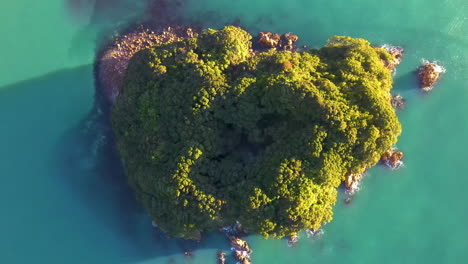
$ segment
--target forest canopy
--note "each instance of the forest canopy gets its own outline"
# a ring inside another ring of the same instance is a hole
[[[401,127],[390,101],[392,82],[390,71],[382,64],[391,57],[385,50],[373,47],[365,39],[333,36],[324,47],[296,52],[271,49],[261,52],[252,52],[251,35],[238,27],[228,26],[221,30],[208,29],[194,38],[156,46],[140,51],[131,59],[122,90],[113,108],[112,123],[121,157],[130,183],[156,224],[171,236],[197,240],[202,232],[216,229],[239,221],[247,232],[256,233],[277,238],[293,235],[304,229],[315,229],[332,220],[332,210],[336,200],[338,187],[347,174],[361,173],[378,162],[381,155],[396,143]]]

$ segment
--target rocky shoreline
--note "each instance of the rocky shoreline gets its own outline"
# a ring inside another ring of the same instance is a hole
[[[274,48],[278,50],[294,50],[296,49],[295,44],[299,38],[298,37],[298,36],[293,34],[287,33],[281,35],[277,33],[265,32],[259,32],[258,37],[257,36],[258,41],[257,42],[260,47],[261,48],[265,49],[269,49]]]
[[[403,164],[403,159],[404,155],[403,152],[399,151],[396,151],[396,149],[391,149],[387,151],[381,156],[381,163],[391,168],[392,169],[396,169],[400,168]]]
[[[236,263],[245,264],[251,264],[251,255],[252,251],[250,247],[246,241],[240,238],[240,235],[244,233],[240,224],[241,223],[236,223],[235,225],[227,227],[220,228],[219,232],[223,232],[229,240],[231,246],[231,250],[233,253],[234,258],[239,262]],[[225,263],[226,259],[225,257],[225,253],[221,251],[218,251],[217,256],[218,263]]]
[[[385,67],[391,71],[394,71],[396,66],[397,66],[401,63],[404,53],[404,49],[401,47],[388,45],[386,44],[379,47],[382,48],[386,50],[390,55],[392,58],[391,60],[387,61],[383,61]]]
[[[167,27],[158,31],[153,31],[141,26],[136,30],[121,36],[112,41],[111,43],[104,47],[102,52],[97,57],[95,70],[97,94],[100,95],[100,99],[111,105],[115,102],[122,85],[127,68],[130,60],[134,54],[143,49],[149,48],[155,45],[182,40],[188,38],[193,38],[197,33],[192,28],[179,26],[173,27]]]

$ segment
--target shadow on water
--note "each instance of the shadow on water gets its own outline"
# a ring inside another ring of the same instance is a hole
[[[91,241],[93,249],[99,252],[99,247],[103,250],[102,255],[88,255],[94,263],[103,258],[111,258],[110,263],[129,263],[173,255],[182,255],[186,251],[192,251],[196,259],[197,249],[228,249],[229,245],[227,241],[221,234],[215,233],[207,234],[201,242],[187,241],[176,239],[167,239],[165,234],[151,226],[151,220],[135,197],[127,182],[117,153],[108,119],[105,114],[90,102],[93,98],[92,93],[92,64],[71,69],[63,70],[2,88],[0,94],[3,100],[19,102],[14,107],[29,109],[35,108],[35,112],[25,116],[21,115],[16,118],[25,118],[24,123],[29,125],[24,129],[30,129],[36,126],[41,128],[29,134],[26,142],[38,142],[45,136],[57,145],[52,147],[52,156],[40,158],[47,162],[48,171],[43,176],[54,181],[53,188],[63,188],[68,197],[64,201],[71,199],[81,205],[73,213],[91,216],[93,228],[75,226],[76,230],[95,230],[102,227],[111,232],[108,236],[106,232],[98,235],[99,241]],[[71,214],[61,216],[64,226],[71,225],[76,222]],[[65,251],[74,251],[80,254],[84,252],[89,245],[83,245],[73,249],[64,248]],[[107,245],[105,241],[112,241],[116,239],[121,246],[109,251],[108,247],[116,244]],[[29,143],[34,155],[40,156],[44,152],[33,144]],[[51,242],[39,240],[39,244]],[[86,108],[92,108],[86,115]],[[77,206],[75,202],[68,206]],[[67,247],[67,242],[60,246]],[[78,258],[76,263],[83,263]],[[95,236],[95,233],[84,236]],[[68,238],[73,240],[74,234]],[[50,147],[48,141],[43,141]],[[213,260],[217,257],[213,254]],[[38,220],[43,216],[38,216]]]
[[[151,226],[151,220],[140,203],[136,200],[133,192],[128,184],[117,152],[108,114],[95,104],[90,113],[64,135],[59,145],[58,154],[61,168],[67,176],[66,180],[76,194],[101,222],[110,228],[136,252],[133,257],[140,260],[183,253],[187,251],[193,252],[198,249],[217,248],[228,244],[220,234],[209,234],[203,241],[199,242],[176,239],[167,239],[165,234],[158,229]]]
[[[414,70],[405,73],[394,78],[393,85],[394,89],[391,91],[394,93],[409,91],[414,90],[412,91],[417,90],[417,87],[419,87],[418,75],[416,70]],[[398,67],[397,70],[398,72]]]

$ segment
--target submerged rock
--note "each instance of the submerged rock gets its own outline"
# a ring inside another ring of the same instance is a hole
[[[308,239],[309,238],[310,238],[322,235],[324,232],[321,228],[316,230],[314,229],[309,229],[305,231]]]
[[[292,50],[295,48],[294,46],[298,39],[298,36],[293,34],[285,33],[282,37],[282,44],[284,49],[287,50]]]
[[[290,247],[291,247],[295,245],[299,240],[299,236],[298,235],[294,235],[289,237],[287,243],[289,248]]]
[[[418,74],[420,86],[421,90],[426,91],[428,91],[432,90],[433,86],[438,80],[440,78],[441,74],[445,72],[445,69],[441,66],[439,65],[435,62],[423,61],[423,65],[418,68]]]
[[[406,101],[400,94],[397,94],[392,96],[391,101],[392,106],[397,109],[401,109],[404,108]]]
[[[403,159],[404,155],[403,152],[399,151],[396,151],[392,149],[387,151],[381,156],[381,162],[389,167],[393,169],[396,169],[402,166],[403,164]]]

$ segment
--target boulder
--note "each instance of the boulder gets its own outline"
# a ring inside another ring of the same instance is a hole
[[[258,43],[261,47],[266,48],[277,48],[280,44],[280,42],[281,38],[279,34],[268,32],[260,32],[258,36]]]
[[[403,163],[403,159],[404,155],[403,152],[399,151],[396,151],[391,149],[391,150],[386,151],[381,157],[381,162],[389,167],[393,169],[399,168]]]
[[[359,184],[361,180],[363,177],[363,173],[357,174],[353,174],[349,173],[345,175],[345,178],[344,183],[348,193],[353,194],[357,191],[359,190]]]
[[[283,49],[288,50],[293,50],[298,39],[298,36],[293,34],[285,33],[282,37],[282,45]]]
[[[437,82],[440,77],[441,73],[445,72],[445,69],[436,63],[435,62],[431,62],[425,61],[422,66],[419,67],[418,72],[420,87],[423,91],[428,91],[432,90],[433,85]]]

